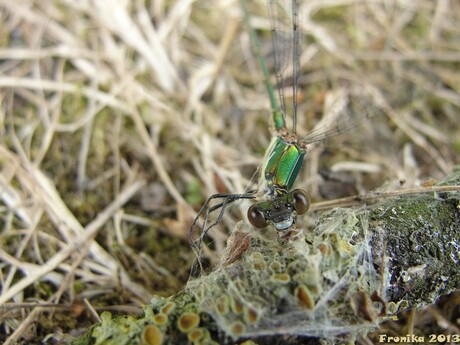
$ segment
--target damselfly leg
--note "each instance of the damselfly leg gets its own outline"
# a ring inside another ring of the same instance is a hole
[[[189,242],[197,257],[195,262],[192,267],[191,274],[192,277],[198,275],[203,269],[201,259],[204,240],[210,230],[221,222],[224,216],[226,210],[229,205],[238,200],[255,198],[255,195],[252,191],[247,193],[239,194],[215,194],[209,197],[201,208],[194,220],[189,230]],[[203,217],[201,224],[199,220]],[[217,212],[218,212],[217,216],[213,218]],[[217,202],[216,205],[212,203]]]

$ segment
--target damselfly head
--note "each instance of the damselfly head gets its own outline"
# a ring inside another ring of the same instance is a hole
[[[308,194],[304,191],[300,189],[295,189],[290,193],[294,202],[295,209],[298,215],[299,214],[303,214],[308,211],[308,210],[310,206],[310,200]]]
[[[296,216],[304,213],[310,208],[310,201],[308,195],[304,190],[297,189],[287,193],[280,197],[275,199],[254,204],[248,209],[248,220],[255,228],[263,228],[272,223],[278,231],[282,231],[291,227],[295,222]]]

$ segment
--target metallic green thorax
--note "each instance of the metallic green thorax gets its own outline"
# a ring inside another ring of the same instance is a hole
[[[301,149],[296,143],[289,143],[280,137],[277,136],[273,138],[271,143],[266,152],[265,161],[262,168],[262,176],[267,187],[267,192],[272,195],[281,190],[285,192],[290,191],[302,165],[303,159],[305,154],[305,150]]]

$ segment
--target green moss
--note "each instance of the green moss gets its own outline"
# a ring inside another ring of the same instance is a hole
[[[153,325],[147,325],[144,330],[143,332],[142,339],[143,343],[147,345],[160,345],[163,343],[163,339],[164,335],[162,333],[160,329]]]
[[[271,276],[271,280],[277,283],[282,284],[288,284],[290,281],[291,280],[289,275],[285,273],[276,273]]]
[[[217,299],[216,304],[216,310],[219,314],[224,315],[228,313],[230,308],[229,304],[229,297],[225,294],[223,295]]]
[[[158,325],[161,326],[166,325],[168,321],[168,316],[165,314],[161,313],[153,316],[153,322]]]
[[[204,201],[204,198],[202,194],[202,188],[201,184],[199,180],[194,178],[195,179],[190,180],[186,187],[185,200],[191,205],[202,205]]]
[[[279,261],[276,260],[271,263],[270,262],[269,268],[274,272],[278,273],[282,270],[283,266],[282,265]]]
[[[173,312],[176,307],[176,304],[173,302],[169,302],[165,304],[160,310],[161,313],[168,315]]]
[[[314,298],[312,294],[308,288],[304,285],[299,285],[295,290],[294,294],[297,298],[299,303],[299,305],[308,309],[313,309],[315,302],[314,303]]]
[[[237,338],[243,335],[246,329],[246,326],[240,321],[236,321],[229,325],[229,333],[233,338]]]
[[[180,331],[184,333],[187,333],[192,330],[198,326],[200,322],[200,318],[198,314],[191,312],[185,312],[180,315],[178,320],[177,322],[177,326]]]

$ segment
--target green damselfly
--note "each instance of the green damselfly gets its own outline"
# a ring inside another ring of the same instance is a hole
[[[241,0],[244,16],[259,63],[264,75],[272,109],[272,121],[274,129],[274,135],[265,153],[259,172],[259,179],[255,188],[240,194],[215,194],[208,198],[198,213],[190,228],[189,239],[193,249],[201,252],[202,241],[210,229],[222,221],[226,208],[237,200],[248,199],[255,201],[247,211],[248,220],[253,227],[260,228],[273,225],[281,236],[286,236],[295,225],[297,216],[306,213],[310,204],[308,193],[301,189],[292,189],[300,170],[309,145],[345,131],[355,126],[364,114],[355,113],[346,92],[334,102],[329,120],[306,135],[297,135],[297,118],[298,114],[297,101],[300,70],[301,38],[299,19],[299,4],[297,0],[285,1],[267,0],[274,52],[274,66],[278,96],[269,80],[270,76],[265,61],[260,52],[260,47],[256,32],[251,28],[245,0]],[[286,100],[285,89],[288,79],[292,89],[292,104],[288,105]],[[210,214],[219,213],[212,221]],[[290,77],[286,77],[286,70],[290,70]],[[289,127],[287,123],[289,117],[292,121]],[[198,235],[194,234],[199,229]],[[201,225],[199,220],[203,218]]]

